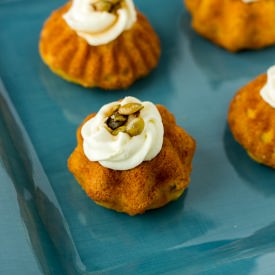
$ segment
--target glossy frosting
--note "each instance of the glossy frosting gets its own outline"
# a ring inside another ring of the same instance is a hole
[[[265,86],[261,89],[260,93],[262,97],[268,104],[274,108],[275,108],[275,66],[271,66],[267,71],[267,82]]]
[[[136,11],[132,0],[122,0],[120,6],[116,12],[112,13],[104,11],[98,11],[92,6],[99,0],[74,0],[70,9],[63,17],[64,19],[71,28],[76,31],[78,35],[85,39],[90,45],[96,46],[109,43],[118,37],[122,32],[131,28],[136,21]]]
[[[258,1],[259,0],[242,0],[242,2],[246,3],[250,3]]]
[[[161,117],[158,110],[154,104],[150,102],[141,102],[137,99],[133,97],[126,97],[120,102],[113,102],[102,107],[97,114],[97,115],[88,121],[83,125],[81,133],[83,138],[83,147],[85,155],[91,161],[99,161],[100,164],[105,167],[116,170],[126,170],[134,168],[144,161],[148,161],[154,158],[160,151],[162,147],[164,130]],[[145,125],[142,133],[136,136],[130,137],[127,133],[121,132],[116,136],[112,135],[106,128],[105,122],[107,118],[105,114],[110,107],[119,103],[122,105],[129,103],[134,102],[141,103],[144,107],[140,112],[140,117],[143,118]]]

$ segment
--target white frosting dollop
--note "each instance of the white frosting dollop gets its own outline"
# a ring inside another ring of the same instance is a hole
[[[126,97],[120,102],[113,102],[102,107],[97,114],[97,115],[85,123],[82,128],[81,132],[83,139],[83,148],[85,156],[91,161],[98,161],[103,166],[115,170],[127,170],[136,167],[144,161],[149,161],[158,155],[162,147],[164,131],[162,120],[159,111],[153,103],[146,101],[147,102],[142,102],[133,97]],[[131,137],[127,133],[121,132],[116,136],[112,135],[106,128],[106,115],[104,115],[111,106],[119,104],[123,105],[132,102],[141,103],[144,107],[140,112],[140,116],[144,121],[144,128],[141,134]]]
[[[259,0],[242,0],[242,2],[247,3],[257,2]]]
[[[135,22],[137,17],[135,7],[132,0],[122,0],[119,9],[115,13],[111,13],[104,11],[96,11],[92,5],[99,0],[74,0],[71,7],[67,13],[63,15],[64,19],[71,28],[76,31],[78,35],[86,40],[90,45],[95,46],[106,44],[112,41],[118,37],[124,30],[130,29]]]
[[[275,66],[271,66],[267,71],[267,81],[265,85],[261,90],[260,93],[262,97],[268,104],[274,108],[275,108]]]

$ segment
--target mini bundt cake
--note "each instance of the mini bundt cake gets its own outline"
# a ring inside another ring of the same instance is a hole
[[[192,27],[201,35],[222,47],[230,51],[234,52],[245,49],[258,49],[275,44],[275,26],[274,22],[275,18],[275,1],[271,0],[184,0],[186,7],[192,15]]]
[[[137,98],[127,97],[120,101],[104,105],[97,114],[92,114],[86,118],[77,131],[77,147],[68,159],[68,167],[89,197],[99,205],[132,215],[144,213],[146,210],[158,208],[180,197],[189,184],[192,166],[191,162],[195,151],[195,140],[176,124],[175,118],[165,107],[148,102],[140,102]]]
[[[76,0],[68,3],[64,6],[53,12],[44,25],[40,35],[39,49],[42,59],[50,68],[55,73],[65,79],[72,82],[77,83],[85,87],[99,87],[105,89],[112,89],[127,88],[136,80],[147,75],[157,65],[160,55],[160,41],[147,19],[140,12],[136,10],[131,0]]]
[[[259,76],[254,80],[242,88],[240,90],[235,96],[232,101],[229,109],[228,118],[229,125],[234,137],[245,149],[251,158],[258,162],[266,165],[275,168],[275,87],[274,83],[275,77],[275,66],[269,69],[267,75],[265,74]]]

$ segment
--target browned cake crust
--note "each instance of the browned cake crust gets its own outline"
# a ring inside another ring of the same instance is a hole
[[[184,0],[187,8],[190,12],[192,16],[192,26],[201,35],[222,47],[233,52],[245,49],[257,49],[275,44],[275,26],[274,22],[275,18],[275,1],[271,0],[262,0],[246,4],[240,0]]]
[[[230,128],[235,138],[247,151],[250,156],[251,157],[258,162],[269,166],[275,168],[275,108],[273,108],[263,100],[260,94],[261,88],[265,85],[267,78],[266,74],[263,74],[242,88],[233,99],[229,109],[228,120]]]
[[[176,125],[175,117],[163,106],[157,105],[159,111],[161,115],[164,126],[164,141],[163,146],[160,152],[155,158],[150,161],[145,161],[135,168],[124,171],[111,170],[102,166],[97,162],[89,161],[84,154],[83,149],[83,140],[80,133],[83,124],[79,128],[77,132],[78,145],[68,160],[68,167],[90,198],[102,206],[113,209],[120,212],[124,212],[130,215],[140,214],[149,209],[158,208],[179,197],[188,186],[192,167],[191,163],[195,149],[195,141],[183,129]],[[95,115],[96,114],[92,114],[85,119],[83,123]]]
[[[54,72],[66,80],[80,84],[86,87],[100,87],[106,89],[111,89],[126,88],[139,78],[146,76],[157,65],[160,55],[160,41],[147,19],[139,12],[137,12],[137,21],[130,30],[124,32],[116,39],[108,44],[97,46],[91,46],[73,30],[66,23],[62,16],[70,7],[71,3],[67,3],[65,6],[53,12],[44,25],[41,33],[39,47],[40,54],[43,60],[51,69]]]

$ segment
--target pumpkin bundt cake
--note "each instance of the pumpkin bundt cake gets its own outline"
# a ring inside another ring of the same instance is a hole
[[[65,79],[72,82],[77,83],[85,87],[99,87],[105,89],[112,89],[127,88],[136,80],[147,75],[157,65],[160,55],[160,42],[158,37],[152,28],[145,16],[135,9],[132,0],[75,0],[68,3],[64,6],[53,12],[45,23],[41,32],[39,47],[40,54],[43,60],[50,68],[55,73]]]
[[[235,96],[232,101],[229,109],[228,118],[229,125],[234,137],[245,149],[251,158],[258,162],[266,165],[275,168],[275,84],[275,65],[268,70],[267,75],[265,74],[259,76],[254,80],[242,88],[240,90]]]
[[[274,22],[275,18],[275,1],[271,0],[184,0],[187,9],[191,13],[192,19],[192,27],[200,34],[211,41],[228,50],[234,52],[245,49],[258,49],[275,44],[275,26]]]
[[[132,215],[140,214],[150,209],[158,208],[180,197],[189,184],[192,166],[191,162],[195,151],[195,141],[183,129],[176,125],[175,118],[165,107],[148,102],[142,102],[132,97],[127,97],[120,101],[111,103],[103,106],[97,114],[93,114],[87,117],[77,131],[77,147],[68,159],[68,167],[89,197],[99,205]]]

